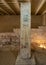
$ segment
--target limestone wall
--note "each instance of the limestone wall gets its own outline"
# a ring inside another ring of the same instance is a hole
[[[31,37],[30,38],[31,42],[35,44],[36,42],[39,46],[41,42],[41,45],[43,42],[46,46],[46,27],[44,26],[45,27],[42,26],[37,29],[31,29]],[[9,33],[10,32],[4,33],[0,33],[0,42],[2,38],[2,42],[3,40],[6,41],[6,40],[9,41],[11,37],[13,39],[10,41],[17,42],[19,43],[20,41],[20,29],[13,29],[13,32]]]

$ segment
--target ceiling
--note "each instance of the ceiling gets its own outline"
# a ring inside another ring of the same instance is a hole
[[[17,15],[15,14],[19,15],[20,13],[20,3],[22,2],[24,2],[27,1],[25,2],[30,1],[31,3],[31,14],[35,15],[40,14],[40,15],[46,13],[46,0],[0,0],[0,15]]]

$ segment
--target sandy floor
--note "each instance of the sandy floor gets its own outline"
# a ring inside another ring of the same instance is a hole
[[[15,65],[15,63],[17,56],[19,52],[19,47],[17,45],[16,47],[6,46],[7,47],[0,48],[0,65]]]
[[[0,65],[15,65],[15,62],[19,52],[19,47],[15,47],[14,49],[9,48],[11,49],[6,51],[6,49],[9,49],[7,48],[4,49],[3,47],[2,51],[0,48]],[[37,64],[35,65],[46,65],[46,50],[42,50],[45,52],[43,52],[38,49],[38,51],[33,51],[34,56],[35,54],[35,59]]]
[[[15,65],[15,61],[18,53],[17,51],[0,51],[0,65]]]

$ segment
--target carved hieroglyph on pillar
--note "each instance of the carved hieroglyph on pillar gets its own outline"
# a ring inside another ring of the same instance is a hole
[[[30,46],[31,48],[30,44],[31,45],[30,35],[31,31],[30,33],[31,27],[31,3],[29,2],[25,2],[27,3],[21,3],[21,15],[20,19],[21,17],[20,22],[21,20],[20,25],[21,25],[20,28],[20,52],[18,56],[16,61],[16,65],[35,65],[35,63],[34,58],[31,58],[31,51]]]

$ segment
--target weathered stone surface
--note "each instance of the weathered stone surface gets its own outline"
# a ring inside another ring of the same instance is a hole
[[[31,58],[21,58],[21,56],[20,54],[17,58],[16,63],[15,61],[16,64],[14,65],[36,65],[35,60],[33,55]]]
[[[31,12],[30,12],[31,4],[30,3],[21,3],[21,35],[20,35],[20,47],[23,47],[23,48],[20,48],[20,53],[19,56],[17,57],[16,64],[15,65],[35,65],[35,59],[34,59],[34,56],[31,57],[31,54],[30,54],[30,43],[32,43],[30,42],[30,28],[31,26],[30,23],[31,23],[31,16],[30,15]],[[25,9],[26,8],[26,9]],[[31,57],[31,58],[30,57]]]

